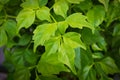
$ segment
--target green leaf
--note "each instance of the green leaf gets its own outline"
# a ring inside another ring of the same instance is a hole
[[[83,80],[96,80],[96,73],[94,69],[91,67],[94,65],[89,65],[91,66],[85,66],[83,70]]]
[[[62,22],[58,22],[58,29],[62,35],[63,34],[64,34],[67,28],[68,28],[68,23],[67,25],[66,21],[60,21]]]
[[[19,45],[23,46],[28,44],[29,43],[31,39],[31,35],[29,34],[25,34],[21,36],[19,41],[18,44]]]
[[[83,0],[66,0],[70,3],[78,4],[82,1],[85,1]]]
[[[14,74],[14,79],[21,80],[30,80],[30,75],[31,77],[30,72],[27,68],[20,68],[22,69],[17,69]]]
[[[104,71],[105,71],[106,74],[113,74],[119,72],[120,72],[117,67],[113,59],[109,57],[104,58],[102,61],[99,62],[99,63]]]
[[[85,45],[84,44],[80,39],[80,34],[79,34],[75,32],[69,32],[63,35],[63,39],[66,45],[68,45],[72,48],[76,48],[80,47],[84,49],[86,49]]]
[[[36,49],[38,45],[43,45],[44,44],[46,40],[50,39],[50,37],[55,35],[55,32],[57,28],[57,24],[56,23],[53,23],[49,24],[44,24],[40,25],[35,29],[33,38],[34,42],[34,52],[35,50]]]
[[[57,0],[54,5],[53,8],[53,9],[55,13],[55,14],[60,15],[65,18],[67,17],[67,12],[69,8],[68,3],[64,0]]]
[[[75,66],[74,65],[75,53],[74,49],[72,49],[69,45],[65,44],[66,42],[63,43],[62,42],[58,51],[58,57],[59,61],[63,63],[64,64],[66,64],[71,70],[75,75],[76,73]]]
[[[17,19],[16,17],[17,23],[18,31],[22,28],[24,27],[27,28],[31,26],[34,22],[35,18],[35,11],[34,11],[31,9],[24,9],[21,11],[20,12],[17,17]]]
[[[7,20],[3,25],[3,26],[5,29],[10,39],[11,39],[15,36],[17,32],[17,28],[16,23],[14,20]]]
[[[2,28],[4,27],[0,27],[0,47],[4,46],[5,44],[6,46],[7,40],[8,40],[7,35],[4,29]]]
[[[45,48],[47,55],[50,55],[56,53],[60,45],[60,37],[55,37],[51,39],[49,39],[49,40],[45,42]]]
[[[40,9],[36,11],[36,15],[38,19],[43,20],[49,20],[47,21],[51,22],[50,13],[50,9],[49,8],[44,6],[45,7],[38,8]]]
[[[83,27],[87,27],[93,30],[95,29],[93,28],[95,27],[91,26],[92,25],[85,20],[88,18],[80,13],[75,13],[73,14],[69,16],[68,16],[66,20],[69,25],[73,28],[78,28],[82,29]]]
[[[0,0],[0,1],[1,4],[5,4],[10,1],[8,0]]]
[[[28,0],[24,2],[21,4],[21,7],[26,8],[34,9],[38,9],[39,7],[39,5],[38,0]]]
[[[12,55],[11,60],[12,58],[12,61],[16,67],[21,67],[25,65],[26,64],[34,65],[36,63],[37,57],[32,51],[32,50],[25,49],[21,48],[17,49],[15,49],[13,54]]]
[[[113,36],[119,36],[120,34],[120,24],[115,24],[113,32]]]
[[[90,0],[85,0],[81,2],[79,3],[81,4],[76,4],[76,6],[74,6],[78,9],[81,9],[83,11],[91,9],[92,5],[92,1]]]
[[[108,11],[109,0],[99,0],[99,2],[103,4],[105,8],[106,11]]]
[[[92,25],[92,26],[96,27],[100,25],[103,21],[105,16],[105,11],[103,7],[99,5],[97,6],[93,6],[95,7],[87,12],[87,17],[88,23],[89,21]],[[96,16],[96,14],[97,14],[97,15]]]
[[[39,5],[40,7],[45,6],[48,2],[48,0],[37,0],[39,1]]]
[[[53,74],[59,74],[59,72],[64,71],[70,71],[66,68],[68,67],[65,67],[63,63],[61,63],[58,59],[58,53],[57,53],[47,56],[47,53],[44,53],[41,58],[37,66],[38,72],[42,73],[42,75],[47,76],[49,76]]]

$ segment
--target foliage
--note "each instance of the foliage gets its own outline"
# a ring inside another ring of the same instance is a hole
[[[120,0],[0,0],[0,47],[4,46],[5,47],[4,51],[6,60],[5,59],[4,65],[8,68],[9,72],[8,80],[66,80],[112,80],[112,77],[108,76],[120,72],[120,42],[119,44],[120,38]]]

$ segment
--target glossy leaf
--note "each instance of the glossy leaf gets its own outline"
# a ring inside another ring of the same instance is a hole
[[[7,40],[8,40],[7,35],[5,31],[1,26],[0,28],[0,47],[4,46],[5,44],[6,46]]]
[[[68,71],[67,67],[63,66],[65,65],[63,64],[59,61],[58,60],[58,55],[57,54],[59,53],[52,54],[54,55],[46,56],[46,53],[44,53],[41,58],[37,66],[38,72],[39,72],[43,75],[46,76],[55,74],[59,74],[59,72],[64,71]]]
[[[37,9],[36,15],[38,19],[43,20],[48,20],[50,22],[51,21],[50,14],[50,9],[47,7],[41,7],[41,9],[40,7],[38,11]]]
[[[34,9],[38,9],[39,7],[38,0],[28,0],[24,2],[21,4],[21,7],[26,8]]]
[[[67,17],[67,12],[69,8],[68,3],[64,0],[57,0],[54,5],[53,8],[53,9],[55,13],[55,14],[60,15],[65,18]]]
[[[75,66],[74,65],[75,53],[74,48],[73,50],[70,46],[65,43],[67,42],[65,42],[61,44],[59,49],[58,56],[59,61],[68,66],[75,75],[76,73]]]
[[[87,14],[87,19],[92,25],[92,26],[96,27],[100,25],[103,21],[105,16],[105,11],[103,7],[101,6],[94,6],[94,8],[88,11]]]
[[[40,25],[35,29],[33,38],[34,42],[34,52],[35,50],[36,49],[38,45],[43,45],[44,44],[46,40],[50,39],[50,37],[55,35],[55,32],[57,28],[57,24],[56,23],[52,23],[50,24],[46,24]]]
[[[83,27],[87,27],[93,30],[94,30],[94,28],[91,24],[86,21],[87,17],[83,15],[80,13],[75,13],[73,14],[69,16],[68,16],[66,20],[69,25],[73,28],[78,28],[82,29]]]
[[[83,0],[67,0],[68,2],[78,4],[82,1],[85,1]]]
[[[63,37],[63,39],[66,45],[68,45],[72,48],[76,48],[80,47],[84,49],[86,49],[85,45],[84,44],[80,39],[80,34],[73,32],[70,32],[66,33]]]
[[[113,74],[119,72],[120,72],[117,67],[113,59],[109,57],[104,58],[102,61],[99,62],[99,63],[104,71],[105,71],[106,74]]]
[[[20,12],[17,17],[17,19],[16,17],[17,23],[18,31],[22,28],[24,28],[22,27],[28,28],[34,23],[35,17],[35,11],[34,11],[31,9],[24,9],[21,11]]]

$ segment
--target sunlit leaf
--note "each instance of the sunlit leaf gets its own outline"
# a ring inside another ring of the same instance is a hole
[[[38,0],[28,0],[24,2],[20,5],[23,7],[24,8],[37,9],[39,8]]]
[[[84,44],[80,39],[80,34],[73,32],[70,32],[66,33],[63,37],[63,39],[66,45],[68,45],[73,48],[82,47],[80,48],[86,49],[85,45]]]
[[[35,29],[33,38],[34,42],[34,52],[35,50],[36,49],[38,45],[43,45],[44,44],[46,40],[50,39],[50,37],[55,35],[55,32],[57,28],[57,24],[56,23],[52,23],[50,24],[46,24],[40,25]]]
[[[17,19],[16,17],[17,23],[18,31],[22,28],[24,27],[27,28],[31,26],[34,22],[35,18],[35,11],[34,11],[31,9],[24,9],[21,11],[20,12],[17,17]]]
[[[65,18],[66,18],[68,9],[69,9],[68,4],[65,0],[57,0],[54,5],[53,8],[53,9],[55,13],[55,14],[60,15]]]
[[[71,69],[74,74],[76,74],[75,66],[74,65],[75,53],[74,49],[73,49],[69,46],[66,44],[65,43],[67,42],[65,42],[61,44],[59,49],[58,56],[59,61],[65,64]]]
[[[42,20],[46,20],[51,21],[50,14],[50,9],[47,7],[41,7],[40,9],[39,7],[39,11],[38,9],[36,13],[38,19]]]
[[[89,23],[88,23],[86,19],[88,18],[80,13],[75,13],[73,14],[69,16],[68,16],[66,20],[69,25],[74,28],[78,28],[82,29],[83,27],[87,27],[93,30],[94,30],[94,27]]]

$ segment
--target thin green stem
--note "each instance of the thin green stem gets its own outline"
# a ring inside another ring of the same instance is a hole
[[[55,18],[51,15],[50,15],[54,22],[57,22]]]

